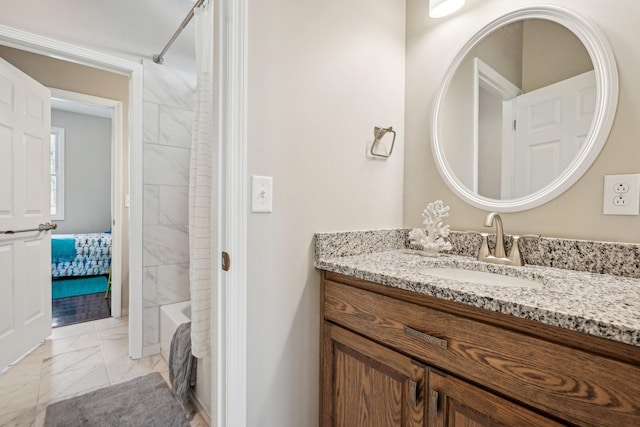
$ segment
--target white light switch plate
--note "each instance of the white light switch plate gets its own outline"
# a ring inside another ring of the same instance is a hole
[[[273,190],[273,181],[272,177],[258,176],[253,175],[252,177],[251,208],[251,212],[260,213],[265,213],[272,212]]]
[[[625,174],[623,175],[606,175],[604,178],[603,201],[603,215],[640,215],[640,174]]]

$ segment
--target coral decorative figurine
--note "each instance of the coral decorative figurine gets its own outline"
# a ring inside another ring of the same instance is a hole
[[[424,219],[425,229],[412,229],[409,233],[410,244],[421,245],[428,254],[436,254],[444,250],[448,250],[452,249],[452,244],[445,240],[450,235],[449,225],[444,225],[442,219],[449,216],[449,207],[444,205],[440,199],[436,201],[428,204],[422,215]]]

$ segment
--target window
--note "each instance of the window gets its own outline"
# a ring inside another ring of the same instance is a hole
[[[51,220],[64,220],[64,128],[51,127],[51,210]]]

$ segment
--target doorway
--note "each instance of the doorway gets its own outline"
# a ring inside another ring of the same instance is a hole
[[[123,240],[120,214],[122,207],[118,202],[121,198],[122,166],[122,102],[58,89],[51,89],[52,145],[56,134],[62,136],[61,147],[52,147],[52,173],[56,171],[56,176],[52,178],[52,220],[59,228],[52,233],[52,326],[56,327],[113,316],[121,317],[121,288]],[[66,253],[56,253],[72,246],[77,250]],[[57,155],[55,148],[63,148]]]
[[[113,290],[113,316],[128,315],[129,322],[129,356],[135,359],[142,357],[142,190],[142,65],[103,54],[89,51],[42,37],[8,28],[0,28],[0,55],[8,60],[10,55],[19,52],[28,57],[25,61],[32,66],[31,76],[49,87],[63,88],[71,92],[86,93],[105,98],[114,98],[121,101],[122,151],[115,155],[123,160],[115,163],[123,168],[113,175],[123,177],[118,187],[120,196],[114,195],[115,224],[122,227],[121,256],[113,260],[115,264],[121,262],[121,274],[116,278],[121,280],[122,285],[119,294],[116,286]],[[69,73],[64,64],[76,67],[77,73]],[[64,84],[51,82],[56,78],[62,80]],[[115,305],[115,299],[121,297],[121,304]],[[124,207],[130,199],[132,208]]]
[[[63,217],[51,219],[58,226],[53,235],[65,234],[65,239],[70,240],[71,253],[67,254],[68,258],[57,258],[51,265],[54,290],[62,286],[60,280],[65,280],[64,289],[78,288],[85,289],[79,282],[94,276],[88,287],[101,287],[104,295],[110,279],[111,315],[119,318],[122,314],[122,278],[127,276],[127,262],[123,262],[124,254],[128,253],[127,240],[124,235],[127,231],[124,209],[123,192],[129,187],[124,155],[127,150],[123,146],[128,140],[125,135],[128,122],[123,110],[128,107],[129,91],[129,79],[124,76],[76,64],[67,61],[0,45],[0,55],[14,66],[50,89],[52,101],[52,111],[58,111],[58,116],[68,125],[73,122],[82,123],[83,131],[76,127],[76,133],[84,133],[80,140],[74,140],[75,151],[67,149],[59,158],[76,158],[70,164],[67,160],[66,169],[74,165],[75,176],[66,179],[61,189],[72,187],[75,191],[63,191],[64,197],[58,202],[52,201],[52,205],[58,204]],[[108,116],[109,124],[107,130],[110,134],[102,153],[90,146],[99,132],[86,128],[90,117]],[[96,190],[95,181],[100,179],[101,168],[106,181],[103,190]],[[77,314],[77,306],[67,304],[64,308],[68,314]],[[52,239],[54,252],[61,239]],[[64,137],[65,133],[61,127],[57,135]],[[61,176],[51,180],[64,177],[64,169],[60,169]],[[74,134],[67,132],[66,139]],[[96,219],[99,215],[103,217],[102,221]],[[51,126],[57,126],[54,119]],[[68,115],[76,115],[71,120]],[[108,163],[107,170],[102,167]]]

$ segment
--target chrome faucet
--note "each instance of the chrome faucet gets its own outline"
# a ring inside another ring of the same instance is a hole
[[[504,245],[504,237],[503,226],[501,218],[498,213],[492,212],[486,216],[484,223],[484,227],[492,227],[495,222],[496,230],[496,246],[492,255],[488,245],[488,233],[480,233],[482,237],[482,243],[478,253],[477,260],[482,261],[499,264],[522,266],[524,262],[519,246],[519,239],[522,237],[539,237],[539,235],[528,234],[523,236],[514,235],[511,249],[507,257]]]

